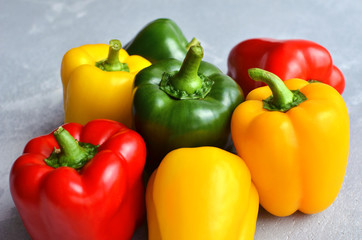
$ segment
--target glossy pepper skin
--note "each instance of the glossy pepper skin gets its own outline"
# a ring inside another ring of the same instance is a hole
[[[245,161],[250,170],[253,181],[259,193],[261,205],[272,214],[279,216],[287,216],[298,210],[304,213],[311,214],[320,212],[330,206],[339,193],[345,173],[348,158],[349,146],[349,119],[346,106],[341,96],[334,88],[322,83],[312,83],[299,79],[291,79],[284,82],[275,75],[260,69],[250,70],[252,79],[265,81],[269,86],[257,88],[248,94],[246,101],[238,106],[232,116],[231,127],[232,138],[238,155]],[[292,92],[288,89],[296,90],[300,90]]]
[[[121,43],[117,40],[111,40],[110,45],[104,44],[91,44],[71,49],[63,57],[61,68],[61,76],[63,87],[63,93],[65,117],[65,122],[75,122],[84,124],[91,120],[104,118],[117,121],[124,124],[128,127],[132,127],[132,88],[135,75],[142,69],[152,64],[142,57],[135,55],[129,56],[127,52],[121,48]]]
[[[125,46],[125,50],[130,54],[139,55],[147,59],[153,63],[163,59],[172,58],[182,61],[187,53],[189,46],[197,40],[192,39],[190,43],[188,41],[177,24],[173,20],[164,18],[160,18],[153,21],[148,24]]]
[[[148,231],[150,240],[181,240],[185,239],[196,240],[218,240],[222,239],[235,240],[242,240],[253,239],[254,235],[259,205],[258,194],[251,180],[250,172],[244,162],[236,155],[215,147],[202,147],[198,148],[183,148],[175,150],[166,155],[158,168],[152,175],[147,185],[146,196]]]
[[[69,239],[100,240],[131,239],[135,228],[143,222],[145,215],[144,188],[142,180],[142,175],[146,154],[145,144],[140,135],[117,122],[106,120],[94,120],[83,126],[76,123],[67,123],[53,133],[32,139],[25,147],[24,154],[16,160],[12,167],[10,175],[10,189],[15,205],[30,236],[35,240],[60,240]],[[82,142],[91,144],[91,148],[95,148],[95,152],[91,151],[85,162],[79,161],[78,154],[83,152],[73,138]],[[60,143],[60,154],[67,159],[54,157],[53,148],[59,148]],[[54,136],[61,136],[62,140],[56,140]]]
[[[174,149],[182,147],[212,146],[225,147],[230,135],[230,121],[233,110],[243,99],[243,95],[238,84],[214,66],[206,62],[202,62],[203,50],[199,44],[191,47],[183,63],[174,59],[161,61],[139,72],[135,80],[135,91],[133,108],[135,127],[144,139],[148,150],[148,155],[145,168],[151,173],[167,153]]]
[[[287,40],[265,39],[250,39],[239,43],[230,52],[228,58],[228,75],[238,82],[245,94],[258,87],[265,85],[261,82],[253,81],[248,74],[248,69],[253,68],[261,68],[271,72],[283,79],[300,78],[306,80],[316,80],[327,84],[335,88],[338,92],[342,94],[345,87],[345,82],[343,74],[337,67],[333,65],[332,57],[326,48],[314,42],[305,40]]]

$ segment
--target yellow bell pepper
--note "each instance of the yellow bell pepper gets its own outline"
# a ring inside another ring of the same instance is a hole
[[[258,194],[251,180],[250,172],[243,161],[236,155],[215,147],[200,147],[198,148],[180,148],[169,153],[163,160],[158,168],[152,174],[146,190],[146,199],[149,240],[240,240],[253,239],[259,205]]]
[[[275,75],[260,69],[250,69],[249,74],[252,79],[265,82],[268,86],[258,88],[249,93],[245,102],[240,104],[233,113],[231,125],[232,138],[238,155],[245,161],[250,170],[253,181],[259,193],[261,205],[272,214],[279,216],[287,216],[298,210],[308,214],[320,212],[330,206],[339,193],[345,173],[348,158],[349,146],[349,119],[346,106],[340,94],[334,88],[322,83],[312,83],[299,79],[291,79],[284,82]]]
[[[151,65],[149,61],[138,55],[133,55],[129,56],[125,50],[121,48],[121,43],[117,40],[111,40],[110,45],[104,44],[91,44],[71,49],[63,57],[61,68],[61,76],[63,87],[63,94],[65,117],[65,122],[75,122],[84,124],[91,120],[103,118],[118,121],[130,127],[132,126],[132,99],[133,95],[132,90],[135,75],[142,69]]]

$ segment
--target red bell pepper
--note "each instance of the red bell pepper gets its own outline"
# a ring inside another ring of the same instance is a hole
[[[248,69],[253,68],[261,68],[271,72],[283,79],[299,78],[309,80],[314,80],[325,83],[332,86],[341,94],[345,86],[345,82],[343,74],[337,67],[333,65],[332,59],[330,53],[322,46],[314,42],[305,40],[285,40],[263,39],[249,39],[238,44],[230,51],[228,58],[228,75],[236,81],[241,87],[246,95],[252,90],[265,84],[261,82],[253,81],[248,74]]]
[[[145,218],[144,187],[142,181],[142,176],[146,155],[145,143],[139,134],[119,123],[108,120],[94,120],[83,126],[79,124],[71,123],[64,125],[53,133],[32,139],[25,147],[24,154],[17,159],[13,165],[10,175],[10,189],[15,204],[26,228],[32,239],[39,240],[48,240],[81,239],[88,240],[131,239],[135,229]]]

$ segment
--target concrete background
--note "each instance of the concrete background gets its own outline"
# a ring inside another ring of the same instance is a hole
[[[122,1],[70,0],[49,1],[45,0],[0,0],[0,170],[0,239],[9,240],[30,239],[23,225],[11,198],[8,185],[8,179],[11,165],[22,152],[24,146],[30,139],[47,133],[63,123],[62,87],[60,77],[60,63],[65,52],[71,48],[90,43],[108,43],[109,39],[118,38],[125,44],[145,25],[156,18],[164,17],[173,19],[180,27],[188,38],[197,37],[203,44],[205,51],[205,60],[215,64],[226,72],[226,59],[231,48],[239,42],[248,38],[263,37],[282,39],[300,38],[314,41],[326,47],[330,52],[336,65],[342,70],[346,79],[346,88],[343,95],[350,114],[351,133],[350,154],[345,180],[339,195],[334,203],[326,210],[321,213],[309,216],[299,213],[283,218],[272,216],[261,208],[256,228],[255,239],[362,239],[361,175],[362,165],[362,80],[362,2],[353,0],[337,1],[312,0],[302,1],[235,0],[213,1],[173,1],[157,0],[153,1],[127,0]],[[134,239],[146,239],[144,226],[136,232]]]

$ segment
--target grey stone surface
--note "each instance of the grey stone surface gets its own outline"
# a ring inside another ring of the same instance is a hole
[[[299,213],[283,218],[272,216],[261,208],[256,228],[255,239],[362,239],[361,208],[362,131],[362,2],[354,0],[337,1],[309,0],[304,1],[260,0],[251,1],[241,0],[209,1],[205,0],[191,1],[172,1],[156,0],[152,1],[128,0],[121,1],[71,0],[0,0],[0,153],[0,239],[9,240],[30,239],[16,210],[9,191],[8,181],[11,165],[21,153],[26,142],[32,138],[47,133],[63,123],[62,88],[60,78],[60,63],[65,52],[71,48],[90,43],[107,43],[109,39],[118,38],[125,44],[147,23],[157,18],[164,17],[171,18],[181,27],[188,38],[197,37],[202,43],[205,49],[205,60],[213,63],[226,72],[226,62],[227,56],[232,47],[242,40],[257,37],[267,37],[281,39],[300,38],[314,41],[326,47],[333,57],[334,62],[343,72],[347,82],[343,96],[349,109],[351,130],[350,155],[345,180],[339,195],[335,201],[326,211],[313,215],[306,215]],[[147,239],[144,226],[136,232],[134,239]]]

